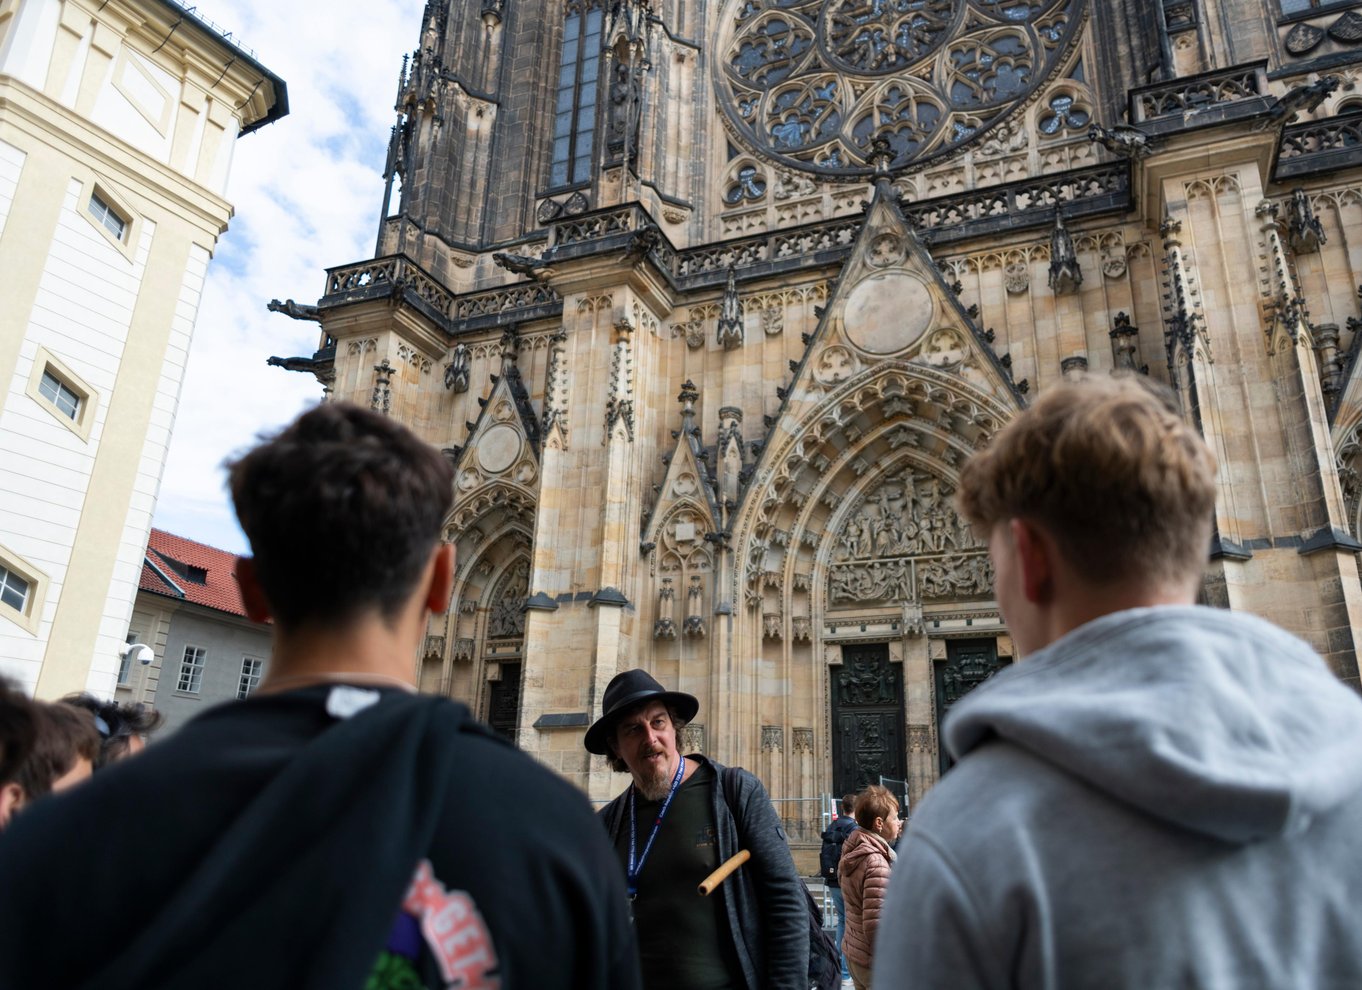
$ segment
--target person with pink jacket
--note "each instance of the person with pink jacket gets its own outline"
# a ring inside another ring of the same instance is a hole
[[[853,808],[857,827],[845,840],[839,866],[839,880],[845,905],[845,934],[842,948],[856,990],[868,990],[871,982],[875,938],[895,856],[892,846],[901,831],[898,802],[890,791],[882,786],[870,785],[858,795]]]

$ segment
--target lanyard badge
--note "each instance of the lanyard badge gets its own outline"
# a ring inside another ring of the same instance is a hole
[[[630,807],[630,842],[627,874],[628,894],[630,903],[637,897],[638,879],[645,861],[654,843],[664,818],[683,777],[685,766],[685,757],[681,756],[678,762],[678,768],[671,784],[668,794],[659,811],[641,855],[637,853],[636,804],[636,787],[631,786],[629,799]]]

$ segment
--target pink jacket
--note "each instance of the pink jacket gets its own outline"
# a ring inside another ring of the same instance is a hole
[[[867,969],[872,968],[875,939],[895,853],[879,835],[858,826],[845,840],[838,870],[846,913],[843,951],[847,959]]]

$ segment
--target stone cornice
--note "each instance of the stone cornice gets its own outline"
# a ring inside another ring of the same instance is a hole
[[[40,140],[75,160],[94,163],[136,196],[150,201],[170,216],[182,218],[204,233],[209,250],[224,231],[234,211],[230,203],[180,172],[138,150],[54,100],[13,77],[0,75],[0,138],[15,142],[17,138],[7,132],[9,126]],[[152,218],[165,221],[166,216]]]

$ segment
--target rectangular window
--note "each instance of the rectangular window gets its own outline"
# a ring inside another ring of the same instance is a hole
[[[242,701],[251,694],[260,682],[263,665],[263,660],[251,657],[244,657],[241,670],[237,698]]]
[[[177,690],[183,692],[196,694],[200,692],[206,651],[202,648],[187,645],[185,649],[178,677]]]
[[[120,662],[117,680],[117,684],[122,685],[127,685],[129,676],[131,664],[131,653],[125,653]]]
[[[6,605],[21,613],[26,613],[30,589],[30,583],[13,572],[0,565],[0,601]]]
[[[92,193],[88,208],[91,215],[117,240],[123,241],[128,222],[117,214],[111,206],[107,203],[96,193]]]
[[[79,394],[67,386],[49,370],[44,369],[39,386],[39,393],[50,402],[61,412],[73,421],[78,420],[81,401]]]
[[[578,11],[567,14],[556,96],[550,181],[553,186],[583,183],[589,179],[592,156],[601,54],[602,12],[599,8],[584,12]]]

